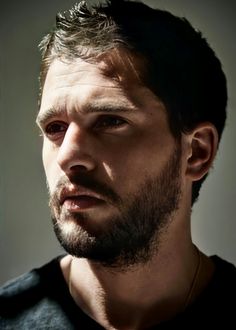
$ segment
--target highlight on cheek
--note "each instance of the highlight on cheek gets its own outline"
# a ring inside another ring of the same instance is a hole
[[[108,176],[111,181],[114,181],[114,177],[111,167],[107,164],[105,163],[107,162],[102,162],[102,164]]]

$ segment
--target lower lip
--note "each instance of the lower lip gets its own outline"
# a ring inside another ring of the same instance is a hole
[[[77,196],[79,197],[74,197],[66,199],[63,204],[66,208],[67,210],[77,212],[75,211],[79,211],[87,209],[101,205],[104,201],[93,197],[87,196]]]

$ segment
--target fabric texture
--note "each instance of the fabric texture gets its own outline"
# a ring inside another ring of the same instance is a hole
[[[57,257],[47,264],[5,284],[0,290],[0,330],[30,330],[34,329],[38,330],[49,329],[63,330],[82,329],[101,329],[103,328],[90,318],[76,305],[71,297],[67,286],[61,271],[59,263],[60,257]],[[200,329],[209,326],[211,330],[216,327],[218,329],[236,329],[235,313],[236,305],[236,270],[235,266],[216,256],[212,256],[216,269],[213,277],[208,286],[198,299],[181,314],[169,321],[158,325],[151,329],[175,329],[176,327],[182,329]]]

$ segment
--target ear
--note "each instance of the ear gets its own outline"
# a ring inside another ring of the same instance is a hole
[[[189,133],[187,135],[189,142],[189,151],[187,161],[186,175],[193,181],[200,180],[209,170],[212,164],[216,154],[218,146],[218,134],[216,129],[214,125],[210,123],[206,122],[200,124],[196,127]]]

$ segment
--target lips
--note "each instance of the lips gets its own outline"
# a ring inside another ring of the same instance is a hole
[[[105,202],[97,193],[87,190],[80,188],[82,189],[68,188],[64,188],[61,193],[59,198],[60,202],[60,204],[67,208],[68,210],[73,211],[78,211],[86,209],[97,206]]]
[[[64,203],[63,204],[68,210],[73,211],[78,211],[86,209],[100,205],[100,204],[104,202],[100,199],[97,199],[97,198],[84,195],[80,195],[80,196],[69,197],[65,199]]]

